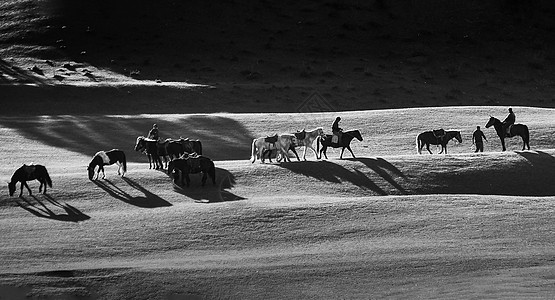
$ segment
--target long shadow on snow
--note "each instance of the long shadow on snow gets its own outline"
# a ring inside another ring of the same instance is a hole
[[[46,200],[52,204],[64,210],[65,214],[56,213],[52,210],[46,206],[44,202],[39,200],[36,196],[32,195],[31,196],[40,206],[36,205],[27,199],[25,198],[21,198],[26,202],[27,206],[21,202],[16,200],[17,205],[38,217],[56,220],[60,221],[73,222],[85,221],[91,218],[74,207],[66,203],[62,204],[57,201],[47,194],[43,194]]]
[[[146,196],[131,196],[130,194],[123,190],[112,182],[106,179],[102,180],[95,180],[92,182],[105,191],[111,196],[126,203],[140,207],[145,208],[150,208],[165,207],[172,206],[172,204],[149,191],[134,181],[128,178],[124,177],[122,178],[128,185],[141,192]]]
[[[340,165],[327,161],[303,161],[299,162],[282,162],[279,166],[287,169],[293,172],[317,179],[317,180],[340,184],[344,182],[349,182],[358,187],[370,190],[380,195],[385,195],[389,194],[376,184],[362,172],[360,170],[356,169],[352,171]]]
[[[138,136],[146,136],[152,124],[156,123],[160,129],[160,137],[177,139],[181,137],[200,140],[203,145],[203,154],[214,160],[227,160],[244,159],[245,153],[249,153],[252,140],[249,131],[236,121],[227,117],[206,115],[190,115],[168,120],[139,116],[127,118],[116,116],[78,116],[64,115],[60,116],[38,116],[21,118],[0,118],[0,126],[17,129],[25,138],[39,141],[49,146],[66,149],[87,155],[91,157],[99,150],[109,150],[115,148],[122,150],[126,153],[128,162],[148,162],[147,157],[133,150]]]
[[[232,193],[228,190],[234,187],[236,183],[235,176],[227,170],[216,167],[216,184],[213,185],[209,175],[205,187],[201,186],[202,173],[196,174],[189,174],[191,181],[189,187],[181,185],[178,178],[172,181],[174,191],[200,203],[212,203],[243,200],[247,198],[245,198]]]
[[[387,161],[382,158],[352,158],[346,160],[353,161],[357,161],[362,163],[372,170],[393,186],[399,191],[403,194],[408,194],[408,192],[399,184],[393,178],[388,172],[388,171],[402,178],[406,178],[406,176],[396,167]]]

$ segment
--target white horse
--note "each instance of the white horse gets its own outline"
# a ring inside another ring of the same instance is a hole
[[[295,137],[297,138],[296,146],[304,146],[303,156],[303,160],[307,161],[306,160],[306,153],[308,148],[309,148],[314,152],[316,159],[319,159],[317,152],[313,147],[313,142],[319,137],[324,137],[325,135],[322,127],[318,127],[318,128],[308,131],[303,130],[303,131],[295,133]]]
[[[286,161],[291,162],[290,158],[289,157],[288,152],[292,145],[296,145],[297,141],[297,140],[294,134],[289,134],[285,133],[287,134],[282,134],[278,136],[278,139],[275,145],[278,151],[278,155],[282,154],[281,155],[281,157]]]
[[[264,154],[266,150],[272,150],[276,149],[276,146],[271,143],[266,141],[266,137],[261,137],[253,139],[251,150],[251,156],[250,160],[252,164],[256,161],[257,157],[261,160],[262,163],[264,163]],[[271,157],[269,157],[270,161],[271,163]]]

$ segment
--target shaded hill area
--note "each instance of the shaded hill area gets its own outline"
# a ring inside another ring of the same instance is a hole
[[[466,105],[521,105],[551,107],[555,106],[551,91],[553,84],[553,4],[547,1],[428,1],[424,2],[386,1],[286,1],[282,2],[233,0],[220,2],[188,1],[89,1],[84,3],[64,0],[39,1],[19,0],[0,5],[0,12],[5,20],[0,28],[0,81],[4,84],[25,83],[57,86],[38,90],[25,86],[0,86],[8,100],[3,113],[34,113],[20,110],[20,106],[35,106],[44,113],[95,113],[174,112],[181,113],[222,111],[237,112],[291,112],[303,110],[303,105],[316,91],[325,104],[309,109],[333,111],[425,106]],[[212,87],[191,89],[185,83],[206,85]],[[115,107],[101,109],[115,103]]]

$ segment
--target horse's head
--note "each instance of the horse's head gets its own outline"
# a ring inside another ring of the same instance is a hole
[[[140,151],[144,149],[145,149],[145,144],[144,137],[140,136],[139,136],[136,141],[136,144],[134,148],[135,151]]]
[[[323,138],[325,137],[325,135],[324,131],[322,127],[318,127],[317,130],[317,135]]]
[[[363,141],[363,138],[359,130],[354,130],[353,135],[356,138],[360,141]]]
[[[485,126],[487,128],[488,128],[495,124],[497,120],[498,122],[499,120],[492,116],[491,115],[489,120]]]
[[[14,193],[16,188],[16,182],[8,182],[9,194],[11,196],[13,196]]]
[[[95,167],[90,164],[87,168],[88,174],[88,176],[89,180],[93,180],[94,175],[94,171]]]
[[[461,132],[459,131],[457,131],[455,136],[456,140],[460,143],[462,143],[462,139]]]

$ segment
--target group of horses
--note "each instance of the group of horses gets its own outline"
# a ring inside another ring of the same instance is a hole
[[[135,151],[141,151],[147,155],[149,162],[149,168],[162,169],[167,168],[167,174],[174,178],[174,183],[189,186],[190,182],[189,174],[203,173],[201,181],[203,187],[209,175],[214,185],[216,181],[215,172],[215,165],[211,159],[202,155],[202,145],[201,141],[181,138],[176,140],[172,139],[168,139],[161,141],[147,138],[143,136],[138,136],[134,147]]]
[[[189,186],[190,182],[189,174],[202,173],[202,185],[204,186],[209,175],[215,185],[215,163],[209,158],[202,155],[202,143],[198,140],[192,140],[181,138],[177,140],[169,139],[162,141],[149,139],[141,135],[136,140],[135,151],[140,151],[146,154],[149,160],[149,168],[162,169],[166,166],[168,175],[172,176],[175,183]],[[253,139],[251,151],[251,163],[255,162],[257,158],[264,162],[267,155],[271,163],[272,152],[276,151],[276,158],[290,162],[289,151],[293,151],[298,161],[300,159],[295,149],[297,147],[304,147],[303,160],[306,160],[306,154],[309,148],[313,151],[317,159],[321,159],[322,155],[327,159],[327,147],[342,148],[340,158],[342,159],[345,149],[349,150],[354,159],[355,156],[350,146],[351,141],[355,138],[360,141],[364,141],[359,130],[344,131],[338,144],[332,142],[333,135],[325,134],[321,127],[308,131],[304,130],[293,133],[287,133],[270,137],[261,137]],[[17,181],[21,183],[20,198],[25,186],[30,194],[33,194],[26,181],[36,180],[40,181],[39,192],[46,193],[47,187],[52,187],[52,181],[46,169],[43,165],[36,164],[24,165],[15,171],[8,185],[10,197],[15,193]],[[95,180],[99,178],[101,171],[105,179],[104,166],[118,164],[118,175],[123,177],[127,171],[127,165],[125,153],[117,148],[107,151],[100,151],[95,154],[87,167],[89,180]],[[523,124],[514,124],[506,131],[501,121],[491,115],[489,120],[485,126],[487,128],[494,127],[500,139],[503,151],[506,151],[505,139],[518,136],[522,138],[523,144],[522,150],[530,149],[529,142],[530,137],[528,127]],[[420,133],[416,139],[417,151],[420,155],[424,145],[431,155],[430,145],[439,145],[443,148],[440,153],[447,152],[447,143],[454,138],[462,144],[462,137],[460,131],[446,131],[440,138],[431,131]],[[316,140],[316,149],[313,147]]]
[[[527,126],[523,124],[515,124],[510,126],[507,132],[501,121],[491,115],[490,118],[484,127],[489,128],[493,126],[497,134],[500,139],[503,151],[506,151],[505,140],[506,138],[517,137],[521,137],[523,144],[522,150],[530,149],[529,141],[530,137],[529,130]],[[421,154],[423,146],[426,146],[427,151],[432,154],[429,147],[431,145],[436,145],[441,146],[440,154],[444,152],[447,153],[447,143],[454,138],[460,143],[462,143],[462,137],[460,131],[446,131],[443,136],[439,137],[432,131],[427,131],[418,135],[416,139],[417,153]]]
[[[351,141],[355,138],[360,141],[364,140],[359,130],[353,130],[342,132],[340,141],[337,144],[332,142],[333,135],[325,134],[322,127],[319,127],[308,131],[304,130],[293,133],[286,133],[278,135],[257,138],[253,139],[251,147],[251,163],[255,162],[257,158],[264,164],[266,155],[271,163],[271,158],[274,151],[277,159],[290,162],[289,151],[294,153],[298,161],[301,161],[295,149],[297,147],[304,147],[303,156],[303,160],[306,160],[306,153],[310,148],[315,155],[316,159],[320,159],[322,155],[327,159],[327,147],[342,148],[340,158],[342,158],[345,149],[349,150],[354,159],[355,156],[350,146]],[[316,141],[316,150],[314,147],[314,141]]]

